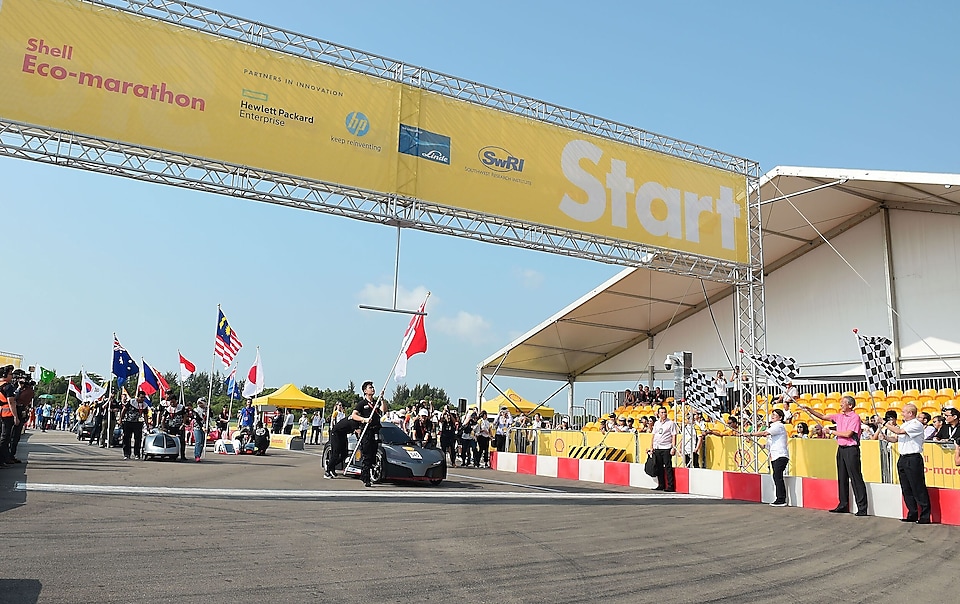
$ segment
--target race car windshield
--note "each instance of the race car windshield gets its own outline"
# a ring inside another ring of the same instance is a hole
[[[380,432],[380,436],[381,442],[385,444],[402,445],[411,442],[411,438],[396,425],[387,422],[383,422]]]

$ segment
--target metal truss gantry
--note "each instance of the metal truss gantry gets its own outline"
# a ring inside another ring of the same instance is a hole
[[[756,380],[748,354],[764,350],[763,282],[758,164],[750,160],[468,80],[433,71],[178,0],[80,0],[107,9],[118,10],[340,68],[410,85],[458,100],[555,125],[740,175],[747,181],[750,263],[744,264],[618,240],[429,203],[422,200],[358,189],[204,158],[0,119],[0,155],[52,164],[347,217],[367,221],[626,266],[633,266],[730,284],[736,289],[738,348],[743,349],[741,364],[752,376],[751,400],[755,402]]]

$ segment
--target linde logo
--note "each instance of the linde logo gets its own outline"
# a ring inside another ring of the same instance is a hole
[[[478,154],[478,158],[483,165],[497,172],[507,172],[511,171],[522,172],[525,160],[514,156],[510,152],[500,147],[492,146],[488,146],[481,149]]]
[[[694,243],[700,243],[699,218],[704,213],[719,215],[721,230],[721,246],[728,250],[736,250],[735,220],[740,217],[740,207],[734,201],[732,188],[720,186],[714,209],[714,197],[667,187],[653,180],[636,187],[635,180],[627,176],[627,163],[614,157],[609,160],[609,170],[603,183],[581,167],[580,160],[588,160],[599,167],[604,152],[597,146],[582,140],[573,140],[565,146],[561,156],[561,166],[564,176],[587,195],[586,202],[577,201],[565,193],[558,208],[572,219],[586,223],[598,221],[607,212],[608,189],[611,221],[614,227],[628,228],[627,213],[629,196],[633,196],[633,204],[636,215],[644,229],[654,236],[666,236]],[[666,205],[667,213],[663,219],[654,216],[652,206],[657,199]]]

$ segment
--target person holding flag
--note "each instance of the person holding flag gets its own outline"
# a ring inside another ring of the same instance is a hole
[[[122,407],[121,412],[121,422],[123,437],[123,460],[130,460],[132,451],[136,459],[142,459],[142,440],[145,416],[149,406],[146,395],[142,390],[138,392],[135,399],[131,399],[125,388],[121,388]],[[131,438],[133,442],[133,450],[131,451]]]
[[[357,447],[361,454],[361,478],[365,487],[372,487],[370,471],[376,459],[378,446],[377,437],[381,427],[380,419],[388,410],[387,402],[381,394],[378,402],[374,400],[376,391],[372,381],[367,381],[362,384],[363,398],[356,405],[350,417],[355,422],[363,428]]]

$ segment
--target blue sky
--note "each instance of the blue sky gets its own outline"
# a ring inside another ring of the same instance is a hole
[[[305,0],[197,0],[198,4],[619,121],[758,161],[764,172],[778,165],[793,165],[958,173],[960,130],[956,117],[958,47],[954,31],[960,4],[930,1],[916,6],[893,2],[714,3],[710,2],[317,2]],[[176,370],[178,348],[201,368],[210,369],[218,302],[245,344],[238,359],[245,372],[260,345],[268,387],[290,382],[336,388],[371,378],[380,387],[397,353],[408,317],[360,310],[358,304],[392,304],[396,231],[363,222],[10,159],[0,159],[0,189],[10,289],[0,305],[6,315],[0,348],[65,374],[85,368],[108,373],[113,331],[134,356],[164,370]],[[410,360],[407,382],[443,386],[452,398],[475,398],[476,363],[620,270],[613,266],[412,231],[402,232],[399,306],[415,307],[429,289],[428,353]],[[497,382],[540,401],[559,384],[505,379]],[[577,399],[624,385],[578,384]]]

